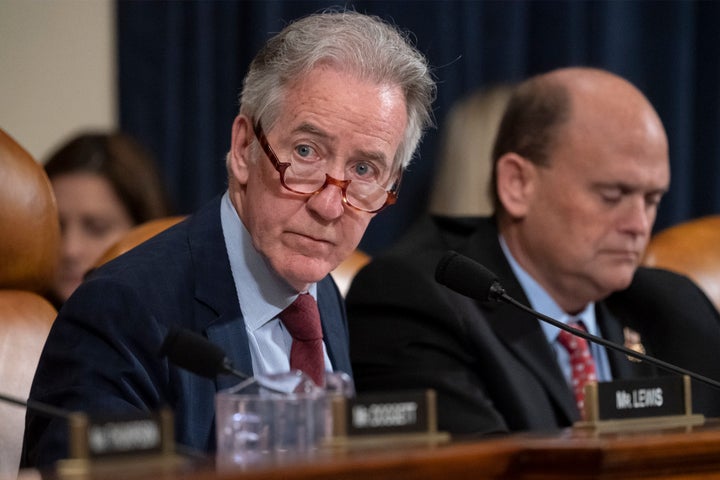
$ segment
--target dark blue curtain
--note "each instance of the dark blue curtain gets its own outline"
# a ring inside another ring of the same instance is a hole
[[[344,6],[383,17],[414,33],[418,47],[429,57],[440,87],[434,113],[439,128],[452,102],[479,87],[520,80],[532,74],[567,65],[599,66],[624,76],[644,91],[661,115],[669,135],[672,176],[671,191],[661,205],[656,230],[704,214],[720,212],[720,28],[720,1],[407,1],[347,1]],[[246,67],[261,44],[288,21],[339,3],[319,1],[161,1],[145,2],[120,0],[117,5],[120,108],[120,127],[142,139],[157,154],[169,188],[179,212],[188,213],[226,188],[224,157],[229,147],[231,123],[237,111],[237,97]],[[399,203],[375,217],[360,247],[372,254],[390,243],[425,209],[434,168],[438,131],[433,129],[424,139],[419,155],[404,178]]]

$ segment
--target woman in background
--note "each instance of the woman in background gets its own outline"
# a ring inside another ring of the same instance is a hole
[[[72,138],[58,149],[45,163],[45,169],[53,187],[59,211],[62,240],[61,260],[56,275],[51,299],[59,308],[79,285],[86,274],[106,250],[134,226],[154,218],[168,216],[170,212],[167,196],[153,157],[147,150],[131,137],[123,133],[84,133]]]

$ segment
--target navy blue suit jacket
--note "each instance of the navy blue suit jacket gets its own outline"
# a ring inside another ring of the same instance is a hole
[[[454,250],[484,265],[496,274],[509,295],[529,306],[528,299],[501,250],[496,226],[490,218],[457,219],[428,217],[422,219],[397,245],[374,260],[356,275],[346,298],[350,327],[351,348],[356,387],[359,392],[379,390],[434,388],[438,395],[438,420],[440,428],[458,434],[529,430],[546,431],[568,426],[579,419],[579,413],[571,391],[537,319],[504,303],[480,302],[463,296],[436,282],[434,273],[438,262],[447,250]],[[720,363],[716,359],[720,343],[720,318],[709,300],[689,279],[663,270],[639,268],[630,287],[596,303],[596,314],[602,337],[617,343],[624,344],[624,326],[639,332],[648,354],[720,381]],[[629,361],[624,354],[608,350],[609,363],[615,379],[670,374],[649,364]],[[693,411],[710,416],[720,416],[720,391],[693,380]]]
[[[170,326],[179,326],[202,334],[223,349],[238,370],[252,375],[251,354],[222,232],[220,217],[220,201],[218,197],[189,218],[95,271],[62,307],[50,333],[41,357],[29,398],[70,410],[108,414],[154,410],[169,405],[175,416],[175,435],[178,443],[202,451],[213,451],[215,446],[214,398],[216,391],[235,385],[238,380],[230,376],[221,376],[214,380],[202,378],[172,365],[158,353]],[[326,347],[334,370],[352,374],[349,360],[347,321],[342,298],[330,276],[318,283],[318,302]],[[23,465],[45,465],[67,456],[67,424],[62,419],[49,419],[30,410],[27,419]]]

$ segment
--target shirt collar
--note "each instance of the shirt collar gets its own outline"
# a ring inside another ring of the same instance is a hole
[[[527,296],[532,308],[541,313],[566,324],[577,319],[582,319],[583,324],[588,332],[594,335],[598,335],[598,332],[594,305],[594,302],[589,303],[582,312],[576,315],[570,315],[562,310],[559,306],[537,281],[526,272],[519,264],[512,255],[502,235],[499,235],[499,241],[502,249],[514,273]],[[558,328],[546,322],[541,321],[540,325],[549,341],[553,342],[556,338],[559,332]]]
[[[255,330],[277,317],[279,313],[292,303],[299,294],[273,270],[265,258],[253,246],[251,236],[240,219],[229,197],[228,191],[223,196],[221,204],[221,222],[232,273],[236,288],[237,294],[244,320],[248,329]],[[312,284],[308,291],[313,297],[317,299],[317,284]]]

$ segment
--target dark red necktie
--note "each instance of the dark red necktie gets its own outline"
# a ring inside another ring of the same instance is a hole
[[[324,386],[324,373],[325,369],[322,340],[323,336],[318,307],[316,301],[310,294],[305,293],[299,295],[293,303],[280,313],[279,317],[285,327],[293,338],[290,355],[290,368],[303,371],[319,386]]]
[[[585,339],[576,336],[566,331],[561,330],[558,336],[558,340],[563,347],[568,351],[572,373],[572,385],[578,408],[583,418],[585,418],[584,408],[585,392],[584,388],[587,383],[597,381],[596,369],[594,361],[591,355],[588,343]],[[584,325],[578,322],[570,325],[576,328],[585,331]]]

